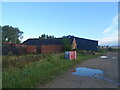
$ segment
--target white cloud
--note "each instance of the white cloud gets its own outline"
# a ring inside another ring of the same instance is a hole
[[[113,24],[117,25],[118,23],[118,15],[116,15],[113,19],[112,25]]]
[[[119,33],[115,32],[114,33],[108,36],[104,37],[100,39],[99,40],[99,44],[102,45],[109,45],[118,44],[118,34]]]
[[[111,29],[111,27],[106,28],[103,32],[103,34],[104,34],[110,31]]]
[[[99,39],[99,44],[102,45],[114,45],[118,44],[118,33],[120,33],[120,31],[118,29],[118,15],[116,15],[112,20],[111,25],[104,30],[103,31],[103,38]]]

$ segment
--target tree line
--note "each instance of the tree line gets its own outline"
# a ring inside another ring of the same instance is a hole
[[[39,39],[46,39],[55,38],[57,38],[53,35],[41,34],[43,35],[39,36]]]

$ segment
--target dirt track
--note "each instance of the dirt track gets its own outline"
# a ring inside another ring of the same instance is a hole
[[[77,65],[68,72],[55,78],[55,79],[46,85],[45,86],[41,86],[38,88],[118,88],[118,85],[115,84],[107,81],[105,80],[98,79],[94,78],[87,77],[83,77],[75,75],[72,74],[72,71],[77,67],[86,67],[94,69],[99,69],[104,71],[104,73],[105,71],[104,76],[111,79],[112,80],[117,81],[118,79],[118,53],[107,53],[106,55],[109,57],[106,59],[101,59],[100,56],[96,58],[88,60],[85,61]],[[117,57],[115,59],[111,58],[113,57]]]

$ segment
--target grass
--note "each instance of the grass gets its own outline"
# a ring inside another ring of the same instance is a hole
[[[5,65],[3,73],[3,81],[2,85],[3,83],[3,88],[31,88],[36,87],[40,85],[43,85],[47,83],[57,76],[61,74],[66,72],[76,64],[80,62],[97,56],[101,54],[93,55],[84,55],[86,56],[80,55],[78,56],[76,61],[71,61],[64,59],[64,58],[63,54],[53,54],[51,55],[47,55],[46,57],[42,58],[37,58],[37,60],[35,62],[31,61],[33,63],[22,63],[27,61],[21,60],[24,58],[22,57],[26,57],[32,60],[30,57],[43,57],[40,55],[33,56],[35,55],[26,56],[19,57],[19,60],[16,59],[16,58],[12,60],[11,58],[10,61],[10,62],[5,61],[7,65],[8,64],[9,64],[7,68],[6,65]],[[24,64],[21,67],[17,66],[11,66],[14,65],[13,62],[17,63],[17,60],[19,63],[18,65]],[[21,61],[21,62],[19,61],[20,59]],[[30,62],[29,59],[28,61]],[[3,61],[4,63],[4,60]],[[13,63],[10,63],[11,62]],[[12,68],[9,68],[10,67]]]
[[[3,70],[6,70],[8,67],[8,69],[18,67],[22,68],[23,67],[27,64],[37,61],[44,59],[47,55],[43,54],[27,54],[29,55],[17,56],[3,56],[2,59],[3,63],[2,61],[3,65],[1,66],[3,66]]]

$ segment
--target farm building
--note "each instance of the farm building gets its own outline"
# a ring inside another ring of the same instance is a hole
[[[26,54],[26,49],[27,45],[23,44],[17,44],[9,42],[4,42],[2,45],[2,55],[7,55],[11,53],[11,54],[18,55]]]
[[[47,39],[41,39],[35,38],[37,39],[29,39],[23,42],[23,44],[26,44],[27,46],[26,50],[27,50],[28,53],[58,53],[63,51],[62,38]]]
[[[2,46],[2,55],[7,55],[11,52],[12,54],[19,55],[31,53],[58,53],[63,52],[64,45],[63,44],[63,38],[56,38],[46,39],[32,38],[34,39],[29,39],[25,41],[21,44],[17,44],[8,42],[4,42]],[[86,39],[81,38],[72,36],[68,35],[70,36],[65,37],[66,39],[67,37],[70,42],[71,48],[72,50],[75,49],[89,51],[97,51],[98,41]]]
[[[29,39],[23,42],[23,44],[26,44],[27,45],[26,49],[28,53],[58,53],[63,51],[63,38],[58,38],[46,39],[32,38],[34,39]],[[72,36],[68,35],[70,36],[65,37],[69,39],[72,47],[72,49],[84,50],[93,51],[97,51],[98,41],[86,39],[81,38],[73,36]]]
[[[98,41],[94,40],[86,39],[73,36],[70,36],[70,35],[66,37],[70,39],[71,42],[73,38],[75,38],[77,46],[77,49],[80,50],[93,51],[97,51],[98,43]]]

